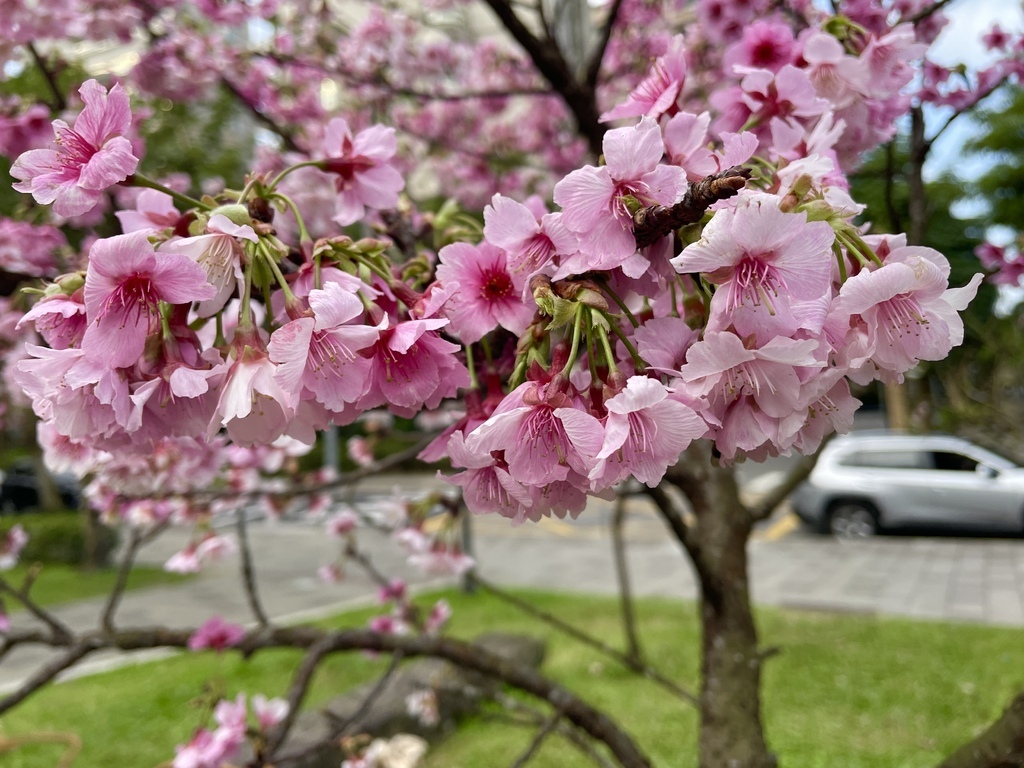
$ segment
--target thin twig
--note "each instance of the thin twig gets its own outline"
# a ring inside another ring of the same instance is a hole
[[[599,37],[596,44],[586,72],[585,81],[587,87],[593,91],[596,89],[605,52],[612,36],[623,0],[614,0],[608,12]]]
[[[53,102],[50,106],[56,111],[61,112],[67,109],[67,102],[64,94],[57,83],[55,75],[49,68],[45,60],[40,54],[32,42],[27,42],[26,47],[36,65],[40,71],[53,97]]]
[[[637,631],[628,564],[626,554],[624,531],[626,495],[620,493],[617,496],[610,528],[619,592],[620,604],[627,648],[626,655],[638,663],[643,664],[643,656]]]
[[[819,449],[812,454],[803,456],[788,472],[783,482],[771,489],[759,503],[750,509],[751,519],[756,522],[768,518],[783,501],[790,496],[793,492],[810,474],[816,465],[821,450],[836,434],[832,433],[824,438]]]
[[[241,103],[250,111],[253,116],[281,138],[285,148],[293,152],[304,152],[289,131],[277,124],[275,120],[261,110],[225,76],[221,76],[221,84]]]
[[[257,586],[250,544],[248,537],[245,510],[244,505],[238,507],[237,514],[237,528],[241,558],[241,572],[246,595],[250,608],[260,627],[269,627],[270,621],[261,602]]]
[[[361,715],[368,713],[382,693],[398,668],[402,660],[402,653],[394,653],[388,667],[373,687],[349,716],[343,720],[336,718],[337,722],[334,729],[336,737],[344,736]]]
[[[940,10],[951,2],[951,0],[936,0],[938,1],[921,9],[906,19],[901,19],[901,21],[916,24],[928,18]]]
[[[528,719],[524,723],[522,719],[506,713],[506,721],[516,725],[536,727],[541,725],[546,719],[545,714],[540,710],[524,703],[513,697],[499,691],[495,695],[495,701],[501,706],[510,712],[515,712]],[[573,726],[559,722],[556,729],[558,734],[568,741],[587,757],[601,768],[614,768],[611,762],[606,759],[594,746],[590,739]]]
[[[288,711],[282,721],[268,739],[264,752],[267,759],[272,761],[278,748],[284,743],[298,715],[299,710],[311,684],[313,677],[319,666],[329,651],[329,644],[326,638],[311,646],[301,664],[295,671],[288,695]]]
[[[523,768],[533,757],[542,744],[552,733],[558,725],[562,717],[561,712],[557,711],[547,718],[539,729],[524,752],[511,764],[510,768]]]
[[[115,583],[109,596],[101,618],[101,626],[105,631],[110,632],[114,630],[114,618],[121,599],[127,586],[127,582],[137,554],[142,542],[142,538],[138,532],[133,529],[130,534],[130,538],[120,565]]]
[[[22,701],[58,676],[62,672],[73,666],[83,658],[99,648],[99,644],[86,640],[80,640],[64,655],[43,666],[31,677],[14,692],[0,700],[0,714],[4,713]]]
[[[73,633],[69,627],[58,619],[52,614],[37,604],[30,596],[28,591],[29,581],[26,582],[26,587],[20,590],[16,589],[0,576],[0,590],[10,595],[23,604],[30,613],[49,627],[55,639],[66,640],[73,637]]]
[[[924,147],[925,151],[929,151],[937,139],[961,116],[971,111],[983,100],[992,94],[1009,80],[1011,73],[1007,73],[991,84],[988,88],[969,104],[961,108],[955,110],[945,122],[937,129],[933,135],[924,142]]]
[[[658,684],[677,697],[694,705],[699,703],[698,697],[667,678],[658,671],[639,661],[634,659],[553,615],[503,590],[476,574],[475,580],[479,587],[528,614],[547,623],[551,626],[613,659],[629,669]]]

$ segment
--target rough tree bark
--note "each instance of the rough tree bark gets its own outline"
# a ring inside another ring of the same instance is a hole
[[[1001,717],[980,735],[957,750],[936,768],[1019,768],[1024,765],[1024,692],[1013,700],[1003,713]]]
[[[766,743],[761,713],[760,689],[762,664],[766,656],[760,649],[750,599],[746,544],[754,523],[754,515],[741,503],[733,469],[713,466],[710,446],[702,441],[688,449],[680,463],[670,470],[666,480],[680,490],[691,507],[694,523],[686,522],[682,508],[663,485],[649,492],[689,555],[700,584],[701,596],[702,654],[700,707],[699,762],[700,768],[774,768],[778,762]]]

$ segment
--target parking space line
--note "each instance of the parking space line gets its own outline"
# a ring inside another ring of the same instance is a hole
[[[797,529],[801,523],[799,519],[793,512],[789,512],[780,517],[762,530],[755,533],[752,538],[757,540],[770,541],[776,541],[788,535]]]

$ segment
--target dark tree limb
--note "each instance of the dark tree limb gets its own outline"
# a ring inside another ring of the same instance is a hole
[[[57,82],[56,75],[50,68],[48,64],[38,51],[33,42],[28,42],[26,47],[33,61],[41,73],[54,100],[50,105],[53,110],[57,112],[61,112],[67,109],[67,103],[65,95]]]
[[[1020,768],[1024,763],[1024,692],[1017,695],[995,722],[973,740],[962,746],[939,764],[936,768]]]
[[[260,627],[266,627],[270,625],[270,620],[262,604],[256,581],[255,570],[247,529],[246,512],[244,506],[239,506],[237,513],[237,523],[238,543],[240,555],[241,574],[246,598],[252,612]]]
[[[299,146],[290,132],[281,126],[271,117],[262,111],[226,77],[221,76],[221,83],[242,105],[246,107],[255,118],[271,131],[280,137],[286,149],[293,152],[304,152],[303,148]]]
[[[756,522],[768,518],[803,481],[807,479],[817,463],[821,448],[829,442],[836,434],[832,433],[823,440],[822,444],[816,452],[809,455],[801,456],[799,460],[789,471],[781,484],[771,489],[759,503],[749,509],[751,519]]]
[[[110,593],[102,614],[100,626],[106,631],[114,631],[114,618],[121,599],[127,586],[127,582],[138,551],[142,543],[142,538],[138,532],[133,529],[130,534],[130,538],[120,565],[115,583]]]
[[[265,758],[273,758],[278,748],[283,744],[296,720],[300,709],[317,670],[329,650],[329,646],[326,637],[312,646],[307,652],[302,662],[296,670],[287,696],[288,710],[284,718],[269,736],[264,751]]]
[[[499,691],[495,697],[495,701],[507,711],[505,721],[520,725],[526,725],[530,727],[541,727],[546,720],[545,713],[541,711]],[[612,768],[612,764],[597,750],[590,739],[574,727],[559,722],[556,727],[556,732],[574,746],[585,756],[601,768]]]
[[[508,0],[486,0],[487,5],[491,8],[505,28],[526,52],[541,75],[560,96],[576,120],[578,133],[587,140],[591,153],[596,157],[601,154],[603,137],[606,129],[600,122],[594,89],[576,81],[568,64],[555,44],[549,39],[541,40],[532,33],[519,18]]]
[[[451,638],[426,635],[402,636],[377,632],[363,628],[329,631],[309,626],[254,629],[237,646],[238,651],[249,655],[269,648],[294,648],[307,649],[322,643],[324,655],[359,650],[372,651],[412,657],[428,656],[446,660],[458,666],[493,678],[527,693],[545,702],[594,739],[604,743],[623,768],[650,768],[651,762],[630,737],[608,716],[534,670],[471,643]],[[48,638],[38,633],[12,632],[7,639],[16,645],[31,641],[57,647],[69,647],[71,651],[58,661],[45,667],[24,686],[0,702],[0,715],[26,698],[86,654],[104,648],[113,648],[124,651],[163,647],[186,648],[194,629],[174,630],[162,627],[142,627],[118,630],[111,634],[87,633],[77,638]]]
[[[636,212],[633,217],[633,229],[638,249],[651,245],[663,237],[685,225],[699,222],[708,208],[716,202],[735,196],[745,185],[751,174],[750,169],[735,166],[708,176],[690,186],[682,201],[671,207],[657,205],[644,208]]]
[[[534,737],[523,752],[516,759],[509,768],[524,768],[535,755],[543,743],[556,729],[561,719],[561,713],[556,711],[541,724]]]
[[[101,644],[85,638],[77,642],[62,656],[39,668],[36,673],[32,676],[15,691],[0,700],[0,713],[5,712],[18,704],[47,684],[51,682],[62,672],[72,667],[85,657],[99,648]]]
[[[643,655],[636,626],[636,622],[628,564],[626,556],[624,531],[626,495],[619,493],[616,499],[610,528],[623,624],[626,643],[626,655],[639,664],[643,664]]]
[[[603,59],[614,30],[622,4],[622,0],[614,0],[608,11],[586,72],[585,84],[592,92],[596,91]]]
[[[29,594],[32,583],[35,577],[34,572],[30,572],[30,576],[26,578],[25,584],[20,590],[15,588],[1,576],[0,579],[0,591],[8,594],[17,600],[36,618],[47,626],[50,630],[54,640],[65,641],[74,636],[71,629],[52,614],[37,604]],[[10,638],[5,638],[4,655],[10,643]]]
[[[485,591],[512,605],[525,613],[541,620],[565,634],[613,659],[627,668],[656,683],[677,697],[691,704],[697,704],[697,697],[692,693],[684,689],[654,669],[610,646],[547,612],[542,610],[483,579],[477,574],[474,578],[476,584]]]

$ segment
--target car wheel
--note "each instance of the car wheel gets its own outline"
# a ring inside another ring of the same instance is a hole
[[[847,540],[870,538],[876,534],[879,528],[877,512],[866,503],[857,501],[843,501],[831,508],[829,515],[829,530],[836,538]]]

